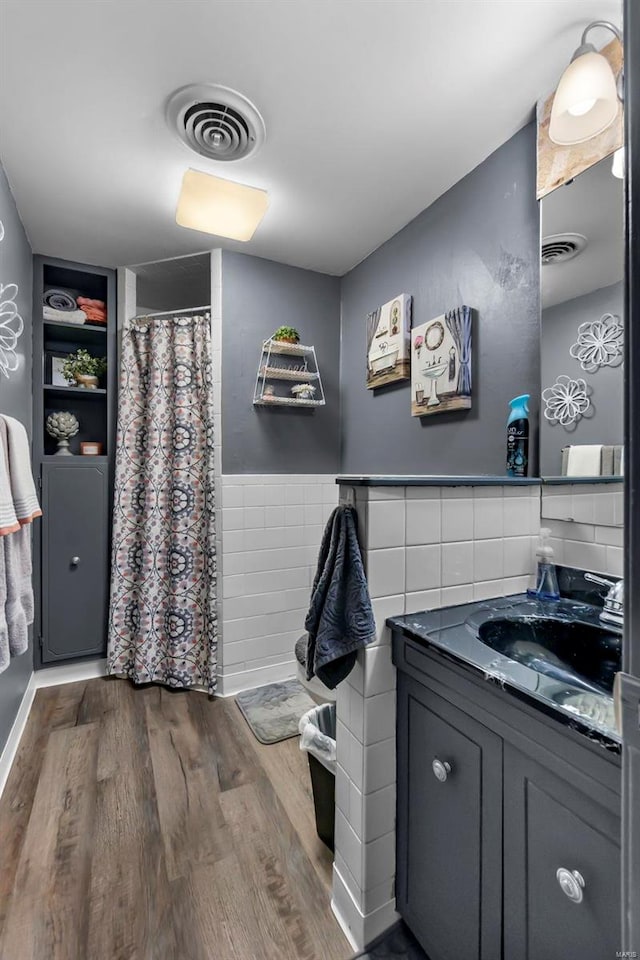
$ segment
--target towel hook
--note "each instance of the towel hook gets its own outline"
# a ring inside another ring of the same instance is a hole
[[[355,508],[356,504],[356,492],[354,487],[346,487],[340,499],[341,504]]]

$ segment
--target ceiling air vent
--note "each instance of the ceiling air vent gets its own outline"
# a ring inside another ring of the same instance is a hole
[[[224,86],[209,84],[192,84],[179,89],[167,100],[166,117],[169,126],[188,147],[202,156],[219,161],[235,161],[249,156],[257,151],[264,141],[266,132],[263,119],[255,106],[241,94]]]
[[[565,233],[567,234],[552,235],[544,238],[542,242],[541,251],[541,259],[543,265],[563,263],[569,261],[577,256],[584,250],[587,245],[587,238],[582,235],[575,233]]]

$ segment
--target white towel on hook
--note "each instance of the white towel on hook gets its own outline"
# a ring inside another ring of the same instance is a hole
[[[16,532],[0,539],[0,546],[4,552],[5,603],[4,615],[7,629],[9,653],[11,657],[23,654],[28,649],[28,626],[34,622],[34,601],[32,581],[31,544],[31,528],[26,524]]]
[[[0,536],[8,535],[20,529],[20,524],[17,517],[13,501],[9,472],[8,449],[8,431],[4,420],[0,415]]]
[[[14,510],[19,524],[27,524],[42,514],[38,500],[32,474],[30,450],[28,436],[25,428],[19,421],[3,414],[1,417],[6,427],[8,459],[8,473]]]
[[[5,569],[5,560],[4,541],[8,537],[1,537],[0,540],[0,673],[6,669],[9,664],[10,656],[10,650],[8,624],[6,618],[6,609],[7,585]]]

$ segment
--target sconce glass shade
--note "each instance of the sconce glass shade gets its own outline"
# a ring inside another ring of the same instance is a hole
[[[625,175],[625,150],[624,146],[615,151],[613,156],[612,167],[611,171],[614,177],[621,179],[624,179]]]
[[[592,48],[574,59],[564,72],[556,91],[552,107],[549,130],[549,136],[552,142],[561,145],[571,145],[583,142],[598,135],[611,125],[617,116],[619,101],[614,73],[607,59]]]

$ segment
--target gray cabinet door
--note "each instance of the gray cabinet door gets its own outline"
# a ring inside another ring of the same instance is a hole
[[[502,795],[502,740],[475,720],[400,672],[398,676],[398,858],[397,881],[398,909],[432,960],[497,960],[501,955]],[[436,772],[443,776],[443,767],[433,769],[434,760],[443,764],[447,779],[438,779]]]
[[[504,809],[505,858],[504,873],[504,960],[603,960],[620,950],[620,821],[616,815],[593,802],[589,797],[509,745],[505,744],[504,780],[505,784]],[[573,889],[583,895],[580,902],[570,899],[560,886],[556,871],[563,868],[571,873],[577,871],[585,884]]]
[[[82,463],[77,460],[69,463],[45,462],[42,467],[42,494],[43,506],[42,541],[42,662],[46,663],[93,655],[104,655],[106,647],[106,627],[108,596],[109,535],[108,526],[108,466],[104,464]]]

